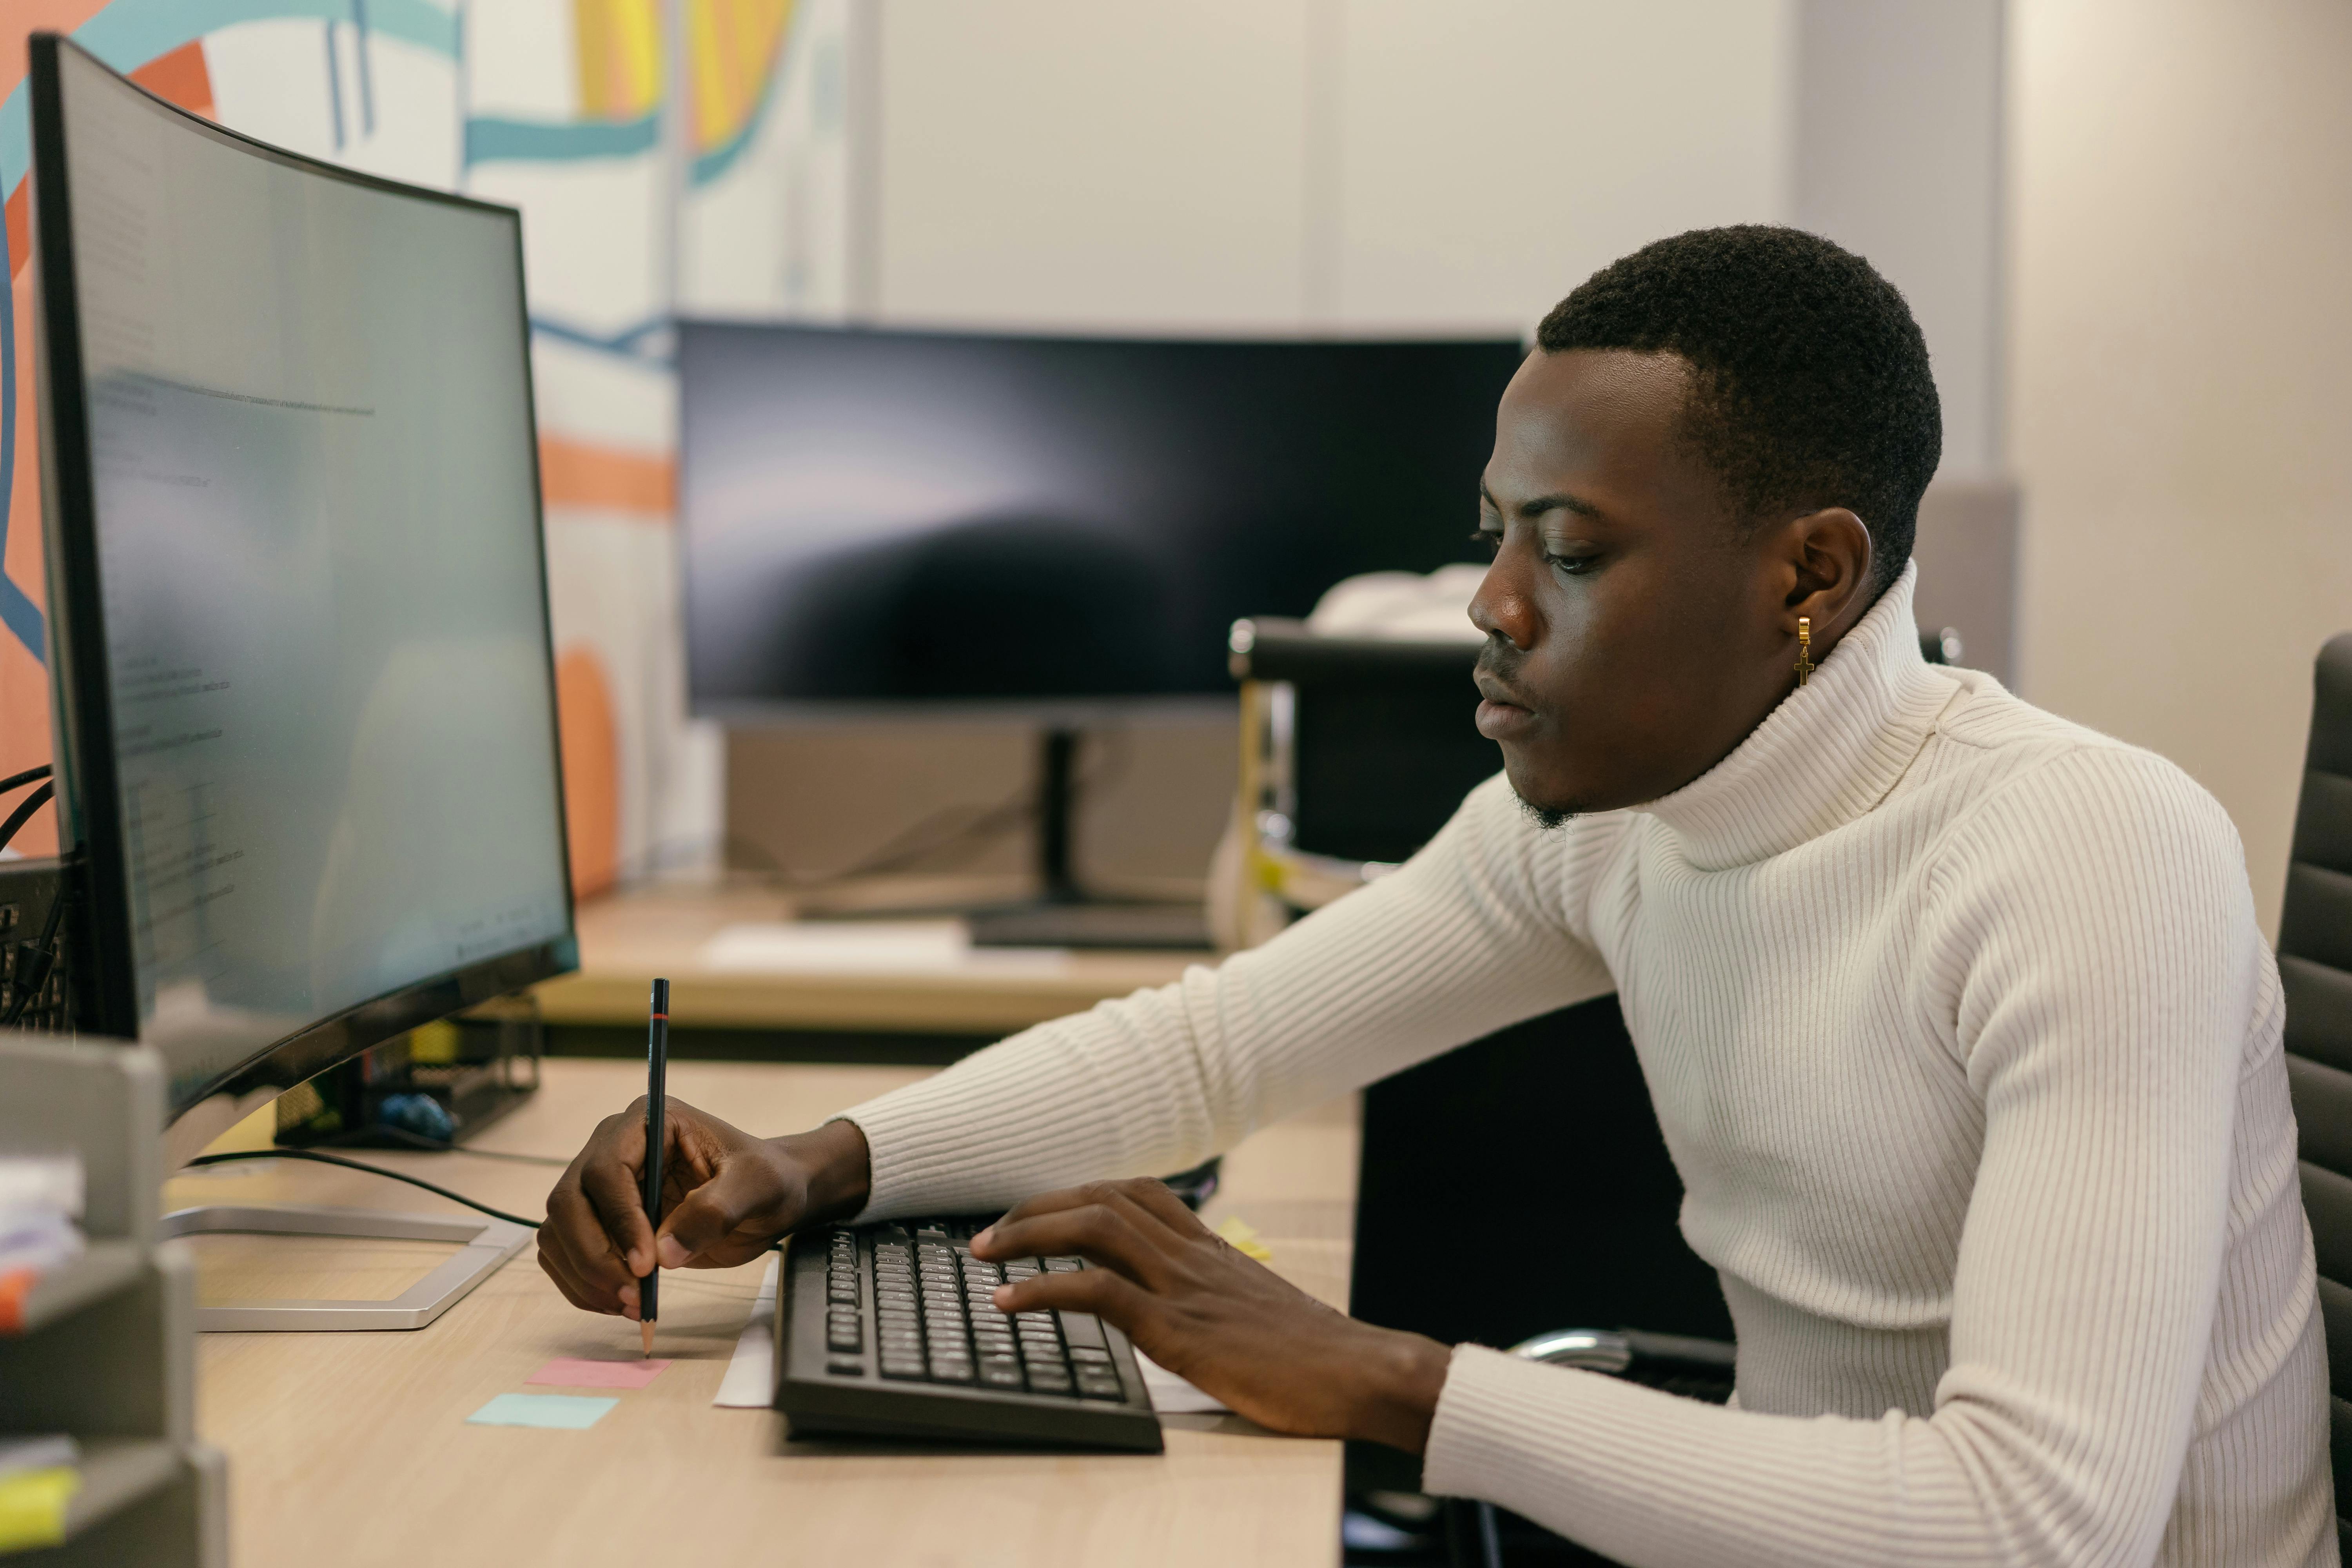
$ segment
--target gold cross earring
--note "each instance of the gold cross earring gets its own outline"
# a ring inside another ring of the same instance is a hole
[[[1805,685],[1815,667],[1810,657],[1810,617],[1801,616],[1798,621],[1798,634],[1800,647],[1794,668],[1797,677],[1797,684],[1801,687]]]

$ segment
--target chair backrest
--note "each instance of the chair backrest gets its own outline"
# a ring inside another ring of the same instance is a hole
[[[1308,631],[1303,623],[1260,617],[1234,640],[1230,668],[1239,680],[1285,685],[1290,691],[1288,721],[1271,741],[1286,752],[1292,847],[1337,860],[1394,863],[1405,859],[1444,825],[1469,790],[1501,768],[1500,752],[1474,725],[1479,695],[1471,679],[1480,647],[1475,641],[1423,642],[1339,637]]]
[[[2315,1246],[2332,1385],[2332,1443],[2340,1537],[2348,1561],[2352,1556],[2352,632],[2332,638],[2317,658],[2315,710],[2281,922],[2278,961],[2285,994],[2285,1047],[2300,1138],[2302,1189]]]

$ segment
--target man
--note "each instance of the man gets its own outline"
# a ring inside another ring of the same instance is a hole
[[[1553,311],[1502,401],[1479,515],[1496,556],[1470,612],[1484,633],[1478,721],[1507,765],[1405,868],[1214,970],[1028,1032],[811,1132],[764,1142],[674,1103],[677,1185],[656,1236],[637,1205],[640,1112],[610,1119],[551,1195],[541,1263],[580,1307],[629,1313],[645,1268],[736,1264],[799,1223],[1018,1205],[972,1246],[981,1257],[1080,1253],[1102,1267],[1007,1286],[1000,1305],[1099,1311],[1151,1356],[1275,1430],[1371,1438],[1424,1454],[1428,1489],[1497,1501],[1638,1568],[1739,1563],[2334,1563],[2324,1353],[2282,1054],[2280,994],[2230,822],[2168,763],[2037,712],[1981,675],[1926,666],[1916,645],[1908,562],[1916,502],[1937,461],[1940,417],[1923,342],[1898,294],[1857,257],[1794,230],[1741,226],[1663,240],[1599,272]],[[1321,1308],[1216,1239],[1152,1183],[1097,1179],[1185,1166],[1266,1122],[1514,1022],[1615,989],[1686,1190],[1685,1235],[1720,1275],[1740,1342],[1733,1409],[1361,1324]]]

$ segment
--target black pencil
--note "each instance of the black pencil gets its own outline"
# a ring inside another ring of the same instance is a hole
[[[643,1174],[643,1205],[649,1225],[657,1231],[660,1220],[665,1140],[665,1090],[668,997],[668,981],[658,977],[653,981],[648,1038],[648,1084],[646,1122],[646,1153]],[[658,1311],[657,1297],[659,1267],[657,1258],[639,1284],[642,1354],[650,1357]]]

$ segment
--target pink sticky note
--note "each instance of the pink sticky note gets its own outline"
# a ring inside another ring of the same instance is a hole
[[[643,1388],[671,1363],[667,1359],[613,1360],[577,1358],[557,1358],[551,1360],[525,1380],[530,1384],[635,1389]]]

